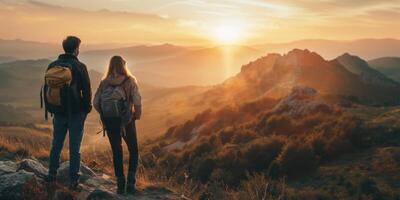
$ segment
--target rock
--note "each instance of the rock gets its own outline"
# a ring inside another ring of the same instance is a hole
[[[135,192],[134,199],[141,200],[159,199],[170,200],[175,200],[182,199],[179,195],[164,187],[154,185],[156,186],[148,186],[141,191],[140,191],[136,193]]]
[[[43,186],[39,182],[36,177],[34,173],[28,172],[24,170],[19,171],[14,173],[7,174],[0,176],[0,199],[14,200],[35,199],[47,199],[47,195]]]
[[[0,161],[0,176],[6,174],[16,172],[18,168],[18,164],[14,162],[10,161]]]
[[[283,98],[274,108],[274,112],[282,113],[283,112],[288,113],[289,115],[298,117],[314,113],[322,112],[328,114],[340,110],[340,109],[332,105],[330,105],[323,100],[315,89],[308,87],[294,87],[289,95]]]
[[[120,199],[117,195],[108,191],[104,190],[97,189],[93,191],[89,194],[89,195],[86,200],[116,200]]]
[[[68,183],[69,179],[69,161],[65,161],[67,162],[63,162],[60,166],[57,175],[57,180],[63,183]],[[80,181],[83,183],[92,177],[96,176],[95,172],[81,162],[80,171]]]
[[[32,172],[37,176],[41,178],[44,178],[47,174],[48,170],[38,161],[33,159],[24,159],[19,163],[19,167],[17,171],[22,170],[29,171],[27,172]]]
[[[96,188],[100,188],[104,186],[115,185],[115,182],[112,181],[103,177],[99,177],[95,176],[96,177],[92,177],[86,180],[85,183],[86,184],[89,186],[96,187]]]

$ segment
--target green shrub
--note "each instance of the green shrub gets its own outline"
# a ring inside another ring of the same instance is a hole
[[[234,135],[234,132],[232,127],[227,127],[229,128],[226,128],[219,132],[219,139],[224,146],[227,143],[231,142],[232,139]]]
[[[233,137],[233,141],[231,141],[235,144],[244,144],[249,142],[253,140],[257,137],[256,133],[250,130],[244,129],[239,129],[241,130],[236,130],[234,135]]]
[[[285,115],[281,115],[277,116],[275,115],[271,117],[270,117],[267,122],[264,131],[266,132],[263,134],[268,134],[266,135],[273,134],[282,134],[289,135],[295,131],[295,124],[290,117],[289,117]]]
[[[290,177],[295,177],[311,173],[316,169],[318,164],[317,159],[312,150],[311,146],[301,141],[292,141],[287,144],[283,149],[278,159],[283,173]]]
[[[204,183],[208,182],[209,178],[212,173],[215,166],[215,162],[213,159],[209,158],[202,157],[197,159],[193,162],[193,170],[192,174],[195,178],[203,183]]]
[[[269,138],[261,138],[249,143],[241,150],[242,154],[242,159],[244,160],[246,169],[251,172],[254,171],[259,172],[268,169],[270,164],[279,154],[284,144],[283,140],[276,137],[271,137]]]

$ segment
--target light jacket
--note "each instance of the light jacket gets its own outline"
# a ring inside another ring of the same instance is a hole
[[[135,119],[140,119],[142,111],[141,100],[141,96],[139,90],[138,84],[136,79],[134,76],[130,76],[128,81],[126,81],[121,85],[124,89],[127,95],[127,99],[130,106],[131,104],[131,109]],[[100,113],[101,112],[100,101],[101,103],[100,95],[103,89],[108,85],[120,85],[126,78],[125,76],[121,75],[119,76],[110,76],[103,80],[101,82],[95,94],[93,104],[96,110]]]

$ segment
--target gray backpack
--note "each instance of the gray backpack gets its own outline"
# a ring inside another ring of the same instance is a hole
[[[129,107],[127,98],[127,94],[125,90],[122,86],[126,81],[129,78],[126,78],[121,84],[117,85],[113,85],[107,84],[103,89],[100,94],[100,104],[102,117],[124,118],[129,112]]]

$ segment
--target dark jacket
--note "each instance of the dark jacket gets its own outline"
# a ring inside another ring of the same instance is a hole
[[[58,59],[53,62],[49,64],[48,69],[61,63],[67,63],[72,66],[73,80],[71,81],[76,83],[70,83],[72,84],[76,84],[79,91],[77,91],[81,94],[80,111],[81,111],[85,113],[89,113],[90,112],[92,108],[91,99],[92,99],[91,88],[90,80],[87,69],[86,65],[79,61],[77,57],[75,55],[69,54],[61,54],[58,58]]]

